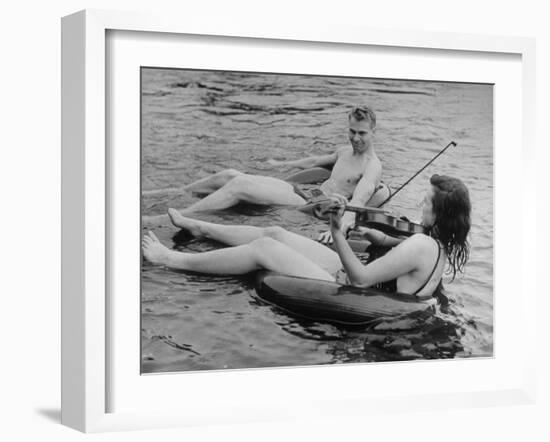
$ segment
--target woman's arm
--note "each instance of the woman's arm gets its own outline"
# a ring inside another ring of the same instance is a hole
[[[357,231],[364,239],[366,239],[373,244],[379,246],[391,247],[395,247],[406,239],[405,237],[396,237],[388,235],[383,232],[373,228],[359,227]]]
[[[331,224],[331,232],[334,245],[350,281],[352,285],[364,285],[359,281],[362,281],[364,266],[354,253],[346,240],[342,231],[340,228],[336,229],[332,228],[332,222]]]
[[[333,196],[331,199],[331,204],[327,205],[325,209],[330,215],[330,230],[334,245],[352,285],[362,285],[360,282],[363,272],[364,266],[356,256],[347,242],[344,234],[342,230],[342,216],[344,212],[346,200],[343,196]]]
[[[331,213],[331,232],[333,237],[336,250],[338,253],[352,285],[359,286],[370,286],[380,282],[384,282],[398,277],[411,272],[417,269],[420,257],[424,252],[424,242],[421,237],[423,235],[415,235],[403,241],[385,255],[366,266],[364,266],[352,251],[341,230],[341,219],[344,203],[339,201],[340,208]]]
[[[402,242],[380,258],[365,266],[358,260],[350,249],[351,254],[355,260],[344,250],[344,244],[340,242],[340,248],[337,244],[337,250],[340,256],[345,269],[352,285],[363,286],[369,286],[394,279],[418,269],[418,265],[424,252],[424,247],[418,237],[414,236]],[[344,240],[345,245],[349,248],[346,241]]]

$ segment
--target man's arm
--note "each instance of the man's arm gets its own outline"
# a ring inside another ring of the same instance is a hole
[[[367,203],[375,192],[376,186],[380,183],[382,169],[380,161],[376,157],[368,163],[362,177],[357,184],[349,204],[353,206],[365,207]],[[342,229],[345,234],[355,223],[355,214],[352,212],[346,212],[342,218]]]
[[[379,158],[375,157],[370,161],[369,161],[363,173],[362,177],[357,184],[350,201],[350,205],[354,205],[364,207],[368,201],[369,201],[381,179],[382,167]]]
[[[305,158],[298,160],[284,161],[280,161],[272,159],[268,160],[268,163],[274,166],[283,166],[294,167],[302,169],[313,168],[311,167],[327,166],[334,165],[338,158],[338,151],[331,154],[327,155],[316,156]]]

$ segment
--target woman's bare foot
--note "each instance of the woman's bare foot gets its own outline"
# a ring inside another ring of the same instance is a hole
[[[155,264],[166,264],[170,253],[170,250],[160,242],[153,232],[149,231],[143,238],[142,243],[142,248],[144,257],[149,261]]]
[[[201,221],[196,220],[182,216],[176,209],[168,208],[168,213],[172,223],[177,227],[187,230],[195,237],[199,238],[205,236],[201,229]]]

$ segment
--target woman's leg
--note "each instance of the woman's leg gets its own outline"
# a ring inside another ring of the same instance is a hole
[[[224,185],[203,199],[181,211],[182,214],[187,214],[198,211],[211,210],[219,210],[231,207],[241,202],[264,205],[305,205],[305,200],[295,193],[292,185],[284,181],[277,178],[253,175],[239,174]]]
[[[172,268],[210,274],[230,274],[237,275],[244,274],[261,269],[264,269],[287,275],[332,281],[335,279],[329,273],[307,258],[286,245],[271,238],[263,237],[243,245],[201,253],[186,253],[170,250],[160,243],[153,233],[149,232],[144,238],[142,243],[143,253],[146,258],[153,263],[165,265]]]
[[[191,234],[197,237],[204,237],[218,241],[228,245],[235,246],[246,244],[258,239],[268,237],[276,240],[286,245],[315,263],[330,273],[336,272],[342,265],[337,253],[329,248],[311,239],[301,235],[290,232],[280,227],[268,227],[264,228],[251,226],[214,224],[190,218],[184,217],[175,209],[169,209],[168,212],[173,224],[178,227],[189,230]]]
[[[178,210],[169,207],[168,212],[171,221],[176,227],[188,230],[194,236],[198,238],[205,238],[212,239],[231,246],[241,245],[249,243],[263,236],[263,228],[253,226],[241,225],[228,225],[212,223],[182,216]]]

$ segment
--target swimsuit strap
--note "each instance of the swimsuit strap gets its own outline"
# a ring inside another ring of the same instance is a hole
[[[441,249],[440,245],[438,241],[434,239],[436,242],[438,249],[438,255],[433,268],[430,274],[424,284],[413,293],[413,296],[415,296],[420,300],[424,300],[432,298],[433,295],[425,296],[417,296],[418,293],[428,284],[436,270],[439,263],[439,261],[441,254]]]

